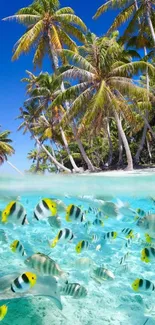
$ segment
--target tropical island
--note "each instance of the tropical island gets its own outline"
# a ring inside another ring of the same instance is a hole
[[[105,35],[101,36],[96,35],[90,31],[80,17],[76,15],[71,7],[62,7],[58,0],[36,0],[27,7],[22,8],[12,16],[2,19],[6,21],[14,20],[25,26],[25,32],[15,43],[12,60],[18,60],[23,53],[28,54],[32,49],[33,53],[32,71],[27,71],[21,82],[25,83],[26,100],[21,105],[17,118],[19,122],[19,129],[24,135],[27,131],[35,142],[35,147],[27,154],[27,158],[33,162],[28,172],[35,173],[55,172],[78,173],[86,171],[92,172],[115,169],[131,170],[155,165],[155,116],[154,112],[155,98],[155,62],[154,58],[155,36],[154,3],[150,1],[117,2],[112,0],[104,3],[94,14],[94,20],[101,16],[106,19],[106,12],[110,10],[119,9],[111,26]],[[7,158],[15,153],[12,142],[10,132],[1,130],[0,137],[0,163],[9,162]],[[42,71],[43,59],[48,56],[52,71]],[[33,73],[36,67],[40,69],[40,74]]]

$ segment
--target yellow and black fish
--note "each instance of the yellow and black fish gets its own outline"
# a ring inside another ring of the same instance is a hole
[[[74,237],[72,230],[68,229],[69,228],[65,228],[61,230],[60,230],[56,237],[52,242],[50,246],[53,248],[55,247],[59,240],[60,243],[61,242],[67,242],[71,241]]]
[[[144,248],[141,252],[141,260],[146,263],[152,262],[151,261],[151,259],[155,259],[155,248],[151,247],[147,247],[149,248]]]
[[[145,279],[141,279],[137,278],[132,284],[132,289],[137,292],[142,291],[154,291],[155,289],[155,288],[154,284],[150,281]]]
[[[21,203],[14,201],[13,201],[9,203],[3,211],[2,214],[2,223],[12,223],[24,225],[24,224],[28,223],[26,216],[26,211],[22,205],[21,204]]]
[[[56,202],[52,201],[51,199],[45,198],[43,199],[39,202],[35,208],[34,212],[34,216],[36,220],[42,220],[42,219],[57,215],[57,206]]]
[[[11,290],[16,293],[18,292],[19,293],[25,292],[29,290],[31,288],[36,284],[37,278],[36,274],[34,274],[30,272],[26,272],[24,273],[13,281],[11,285]]]
[[[89,242],[87,240],[83,240],[81,241],[77,244],[75,249],[78,254],[82,252],[87,250],[89,247]]]
[[[129,228],[124,228],[122,231],[123,234],[125,234],[126,238],[134,238],[133,230]]]
[[[104,234],[102,238],[106,241],[111,240],[112,240],[116,239],[118,234],[116,233],[118,232],[110,231],[112,232],[108,232]]]
[[[15,240],[10,246],[10,247],[12,251],[12,252],[20,254],[22,256],[26,256],[26,253],[24,247],[20,241],[19,240]]]
[[[103,228],[104,224],[103,221],[97,218],[93,221],[93,225],[96,226],[102,226]]]
[[[68,206],[66,210],[66,221],[69,222],[83,222],[85,220],[84,215],[82,211],[79,207],[72,204]]]

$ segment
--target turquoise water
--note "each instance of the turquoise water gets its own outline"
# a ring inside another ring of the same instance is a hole
[[[24,226],[13,224],[1,224],[0,228],[6,232],[7,242],[1,242],[0,249],[1,254],[0,265],[1,274],[0,283],[0,293],[1,305],[8,302],[8,312],[2,323],[8,325],[50,325],[69,324],[84,325],[126,325],[143,325],[147,320],[147,325],[155,324],[155,292],[134,292],[131,286],[136,277],[149,280],[155,284],[154,268],[155,264],[155,259],[147,264],[141,261],[141,252],[145,245],[145,236],[146,230],[138,227],[136,222],[137,208],[144,210],[145,214],[155,214],[155,175],[151,172],[145,172],[122,174],[117,173],[101,175],[71,176],[53,176],[17,178],[13,177],[2,177],[0,183],[0,211],[3,211],[10,201],[15,200],[23,205],[26,210],[29,224]],[[6,295],[2,285],[3,281],[3,276],[26,272],[27,268],[24,262],[25,258],[10,251],[10,244],[17,239],[22,242],[28,257],[38,252],[48,255],[56,262],[67,275],[68,283],[79,283],[87,289],[87,296],[77,300],[70,296],[64,296],[61,290],[65,284],[58,279],[57,289],[60,294],[60,305],[52,298],[54,294],[51,286],[51,297],[40,296],[32,296],[15,299]],[[54,249],[48,245],[56,236],[59,230],[51,227],[46,219],[38,221],[32,216],[36,205],[44,198],[51,198],[55,200],[61,200],[58,205],[58,213],[61,220],[61,229],[68,228],[74,233],[73,241],[66,243],[58,243]],[[85,217],[84,222],[66,222],[66,213],[65,208],[71,204],[79,206]],[[112,280],[102,280],[94,276],[94,269],[98,267],[104,267],[112,272],[116,277]],[[122,231],[125,227],[132,229],[135,235],[129,247],[125,247],[127,240]],[[77,255],[75,248],[77,243],[82,240],[89,241],[89,249]],[[111,210],[103,211],[103,203],[113,202],[117,211],[116,215],[112,215]],[[104,241],[104,234],[112,231],[117,232],[117,238],[110,241]],[[102,211],[101,218],[105,226],[94,226],[93,223],[99,211]],[[86,257],[92,262],[84,267],[77,265],[79,259]],[[124,263],[120,264],[121,258],[129,253]],[[91,221],[88,230],[84,225],[87,221]],[[96,242],[92,241],[93,234],[97,236]]]

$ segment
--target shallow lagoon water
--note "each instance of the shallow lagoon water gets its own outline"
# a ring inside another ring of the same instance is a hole
[[[36,221],[33,217],[34,208],[41,198],[49,197],[62,200],[65,205],[74,204],[80,206],[85,211],[92,207],[98,207],[98,200],[109,201],[119,205],[120,201],[124,203],[128,203],[130,208],[135,212],[138,207],[147,212],[155,213],[155,176],[152,171],[134,173],[109,173],[93,175],[56,175],[39,177],[1,177],[0,182],[0,210],[2,211],[9,202],[16,197],[26,208],[29,225],[22,226],[8,225],[1,225],[8,237],[8,243],[0,246],[1,257],[0,262],[1,276],[22,271],[25,267],[24,260],[11,252],[9,247],[13,240],[19,239],[24,246],[28,256],[36,252],[48,253],[69,275],[69,282],[77,282],[83,285],[88,291],[87,297],[78,300],[71,297],[63,296],[61,298],[63,309],[59,310],[50,298],[42,297],[32,297],[9,301],[8,312],[2,323],[6,325],[50,325],[69,324],[84,325],[126,325],[143,325],[148,318],[147,325],[155,325],[155,293],[135,293],[130,286],[136,278],[145,278],[155,283],[155,261],[147,264],[143,263],[140,258],[142,248],[140,244],[134,242],[130,248],[125,248],[125,240],[122,235],[122,229],[128,227],[133,229],[135,233],[140,233],[141,238],[144,238],[144,231],[137,227],[134,219],[135,215],[129,217],[124,213],[120,213],[117,218],[103,219],[104,227],[91,226],[88,234],[82,224],[67,223],[65,219],[65,211],[61,211],[62,228],[66,227],[73,230],[75,237],[71,243],[59,244],[53,249],[49,247],[48,240],[52,241],[57,234],[57,230],[53,230],[46,221]],[[105,266],[115,274],[115,279],[111,281],[103,281],[101,285],[91,277],[91,270],[81,271],[75,265],[77,259],[82,257],[89,257],[99,266]],[[79,240],[91,238],[94,233],[100,238],[98,243],[91,242],[88,250],[80,254],[76,254],[75,247]],[[104,243],[102,239],[104,233],[109,231],[117,231],[119,235],[116,239],[109,243]],[[130,253],[127,261],[128,269],[124,270],[120,266],[120,260],[126,252]],[[86,214],[86,220],[93,222],[95,215],[92,211]],[[97,251],[96,246],[101,243],[101,249]]]

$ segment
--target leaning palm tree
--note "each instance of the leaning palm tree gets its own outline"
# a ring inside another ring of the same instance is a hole
[[[132,111],[130,111],[128,103],[134,98],[147,102],[148,100],[148,92],[144,89],[136,85],[132,79],[132,77],[140,71],[144,71],[148,66],[148,72],[154,74],[155,70],[153,66],[145,62],[131,62],[128,53],[125,52],[123,47],[116,42],[115,37],[109,39],[105,37],[101,38],[94,37],[90,43],[86,53],[85,57],[72,51],[68,50],[59,51],[61,55],[65,55],[71,64],[72,65],[61,68],[63,71],[59,77],[60,80],[68,78],[80,79],[79,83],[69,88],[59,95],[52,103],[53,106],[62,104],[66,99],[70,100],[71,106],[69,113],[65,115],[66,120],[70,120],[79,115],[80,110],[83,111],[83,116],[80,122],[79,129],[87,126],[88,125],[92,128],[94,124],[94,120],[102,111],[102,117],[107,117],[112,114],[115,117],[118,129],[122,139],[126,153],[128,164],[128,169],[133,170],[133,163],[131,153],[127,139],[122,126],[121,117],[124,117],[130,120],[132,116]]]
[[[33,62],[35,66],[41,66],[44,57],[47,52],[52,60],[53,66],[54,71],[56,71],[59,65],[59,62],[57,54],[57,50],[62,48],[64,46],[76,52],[77,50],[77,45],[70,36],[72,36],[81,42],[85,42],[85,38],[83,32],[87,29],[85,25],[81,19],[75,15],[73,10],[69,7],[60,8],[59,0],[35,0],[30,6],[21,9],[14,15],[3,19],[8,20],[15,19],[20,23],[26,25],[27,29],[26,33],[19,39],[15,45],[14,50],[13,60],[18,59],[21,54],[29,51],[31,47],[35,46],[36,50],[34,56]],[[74,123],[72,123],[71,126],[80,151],[89,169],[93,171],[95,170],[93,165],[87,156],[81,141],[77,136],[77,132],[76,127]],[[64,89],[63,82],[60,86],[62,92]],[[67,102],[65,106],[67,110],[68,108]],[[65,62],[65,57],[62,61]]]

